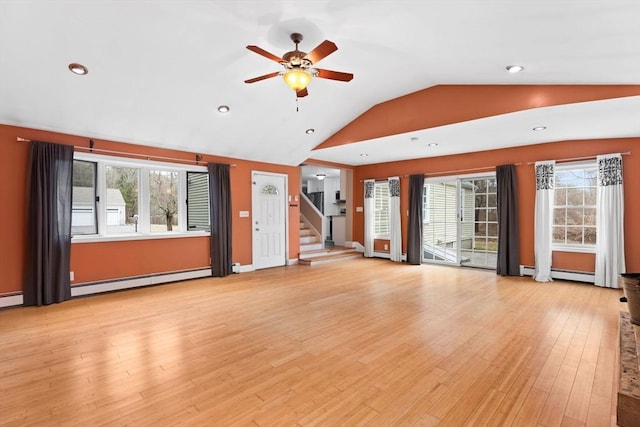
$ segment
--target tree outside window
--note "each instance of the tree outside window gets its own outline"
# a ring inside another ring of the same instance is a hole
[[[596,202],[597,190],[596,181],[597,171],[595,166],[583,166],[575,168],[557,169],[555,176],[556,186],[554,192],[553,244],[579,246],[596,246]]]
[[[178,172],[174,171],[158,170],[149,170],[150,199],[151,231],[173,231],[174,227],[178,226],[177,216],[178,210]],[[157,225],[164,225],[167,229],[162,229]]]

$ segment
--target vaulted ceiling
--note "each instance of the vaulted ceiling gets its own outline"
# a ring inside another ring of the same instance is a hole
[[[452,0],[176,1],[143,1],[1,0],[0,5],[0,123],[181,150],[292,165],[300,164],[310,158],[355,165],[564,140],[640,136],[640,3],[636,0]],[[246,85],[243,80],[283,69],[280,65],[245,48],[255,44],[279,57],[294,48],[289,35],[295,31],[305,35],[299,49],[308,52],[325,39],[333,41],[339,49],[321,60],[318,67],[355,74],[349,83],[316,78],[308,85],[309,96],[298,99],[279,77]],[[69,63],[81,63],[89,69],[88,75],[76,76],[68,70]],[[524,65],[520,73],[507,73],[506,65]],[[220,104],[231,107],[228,113],[217,112]]]

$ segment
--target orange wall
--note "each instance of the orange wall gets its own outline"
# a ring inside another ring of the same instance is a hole
[[[487,117],[535,108],[598,100],[640,95],[640,85],[437,85],[383,102],[372,107],[315,148],[316,150],[375,138],[404,133]]]
[[[437,176],[439,172],[488,167],[512,163],[519,163],[517,173],[520,238],[521,265],[534,266],[534,219],[535,179],[534,166],[527,163],[542,160],[556,160],[601,154],[632,151],[631,155],[623,156],[625,220],[625,253],[627,272],[640,272],[640,186],[640,138],[623,138],[617,139],[567,141],[456,155],[385,163],[356,167],[354,175],[354,207],[363,206],[364,200],[362,179],[384,179],[391,176],[401,176],[401,215],[403,236],[403,251],[406,251],[407,220],[409,175],[422,173]],[[553,256],[553,268],[583,271],[594,271],[594,254],[555,252]],[[353,239],[363,244],[364,226],[364,216],[362,212],[354,212]]]
[[[73,243],[71,253],[71,268],[75,276],[74,285],[96,281],[198,268],[208,268],[210,254],[208,237],[189,237],[185,238],[157,239],[113,242]],[[0,141],[3,151],[0,173],[1,190],[0,199],[3,203],[0,209],[0,223],[5,227],[0,248],[0,295],[8,293],[21,291],[26,249],[25,241],[26,225],[26,186],[29,143],[16,142],[16,137],[87,147],[88,138],[38,130],[0,125]],[[286,166],[204,155],[201,162],[215,162],[236,164],[231,170],[232,204],[232,261],[245,265],[252,264],[252,235],[251,218],[239,218],[239,211],[251,211],[251,172],[255,170],[288,175],[289,194],[295,195],[299,193],[300,172],[298,167]],[[191,160],[195,159],[195,153],[160,149],[130,144],[95,139],[95,148]],[[297,259],[299,252],[299,207],[289,205],[289,259]]]

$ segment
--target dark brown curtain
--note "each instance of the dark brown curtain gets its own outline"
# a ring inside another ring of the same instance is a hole
[[[232,273],[232,247],[231,249],[232,229],[231,196],[230,179],[230,166],[226,164],[218,164],[208,163],[210,210],[210,218],[211,236],[210,240],[211,250],[211,260],[212,276],[217,277],[223,277]]]
[[[498,228],[498,245],[497,264],[496,269],[497,273],[503,276],[518,276],[520,273],[518,214],[517,209],[517,182],[514,164],[498,166],[496,170],[497,194]]]
[[[407,263],[414,265],[420,265],[422,262],[423,240],[423,197],[424,175],[411,175],[409,178],[409,214],[407,244]]]
[[[28,306],[38,306],[61,302],[71,298],[70,277],[70,260],[71,238],[73,158],[74,150],[73,146],[34,141],[31,145],[28,181],[27,208],[27,251],[23,289],[23,305]]]

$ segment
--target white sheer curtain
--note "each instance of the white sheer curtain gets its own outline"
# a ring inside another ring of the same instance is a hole
[[[551,248],[552,240],[552,231],[555,178],[554,173],[555,165],[554,161],[535,162],[536,184],[535,215],[534,226],[534,245],[535,267],[534,279],[539,282],[548,282],[552,281],[551,274],[552,252]]]
[[[371,179],[364,180],[364,257],[373,257],[374,249],[374,235],[375,230],[374,226],[375,210],[374,198],[375,190],[375,180]]]
[[[401,262],[402,252],[402,246],[400,210],[400,180],[398,176],[388,178],[389,190],[389,211],[390,233],[390,260],[396,262]]]
[[[596,234],[597,238],[596,247],[595,284],[599,286],[614,288],[618,288],[618,275],[625,272],[624,239],[624,212],[622,166],[622,159],[621,154],[597,155],[598,170],[597,175],[597,213]]]

